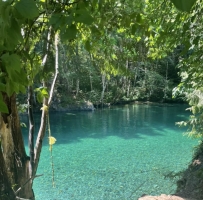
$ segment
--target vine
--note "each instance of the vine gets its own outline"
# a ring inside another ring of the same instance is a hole
[[[52,149],[53,149],[52,147],[54,143],[55,145],[56,140],[51,134],[50,121],[49,116],[49,112],[48,115],[47,119],[48,129],[48,133],[49,143],[50,157],[51,162],[52,176],[52,186],[55,187],[55,180],[54,169],[53,154]]]

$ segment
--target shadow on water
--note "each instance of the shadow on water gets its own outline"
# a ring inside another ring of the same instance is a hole
[[[52,135],[57,138],[57,144],[61,144],[75,142],[80,142],[83,138],[102,139],[111,136],[119,137],[126,140],[133,139],[143,139],[147,136],[151,137],[158,136],[163,136],[169,131],[177,130],[178,128],[175,124],[175,122],[185,120],[187,117],[187,113],[185,110],[186,107],[181,105],[167,106],[139,105],[136,104],[132,105],[128,105],[116,107],[107,108],[102,110],[96,110],[92,112],[83,111],[67,112],[60,112],[50,113],[50,122]],[[35,114],[36,118],[35,125],[36,123],[36,129],[37,131],[39,126],[40,120],[40,114]],[[23,128],[23,131],[26,141],[27,139],[28,128]],[[27,116],[21,116],[21,120],[27,124]]]

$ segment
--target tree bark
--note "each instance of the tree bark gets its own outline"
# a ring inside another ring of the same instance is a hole
[[[33,98],[34,100],[33,94],[33,90],[32,86],[29,86],[28,89],[28,109],[29,125],[29,143],[28,141],[29,149],[30,160],[29,167],[30,177],[33,177],[34,160],[34,124],[33,107]],[[33,179],[29,180],[32,181],[32,180]]]
[[[101,102],[103,108],[103,104],[104,94],[106,89],[107,83],[106,78],[106,74],[104,73],[102,73],[102,90],[100,102]]]
[[[29,169],[29,164],[30,160],[25,151],[23,138],[21,130],[19,118],[17,109],[16,104],[16,96],[14,93],[10,98],[5,94],[3,94],[4,101],[9,109],[9,113],[7,114],[1,113],[0,124],[1,149],[3,157],[3,161],[0,163],[2,170],[5,162],[6,173],[7,171],[6,175],[14,191],[21,187],[22,187],[15,196],[26,198],[29,199],[34,199],[34,194],[32,188],[32,183],[27,183],[25,186],[24,183],[30,178]]]
[[[1,148],[1,140],[0,143],[0,200],[8,200],[15,199],[15,195],[13,190],[10,188],[12,188],[8,178],[5,164],[4,159]]]

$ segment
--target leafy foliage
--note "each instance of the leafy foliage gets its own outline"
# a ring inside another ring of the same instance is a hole
[[[184,11],[189,12],[196,1],[197,0],[186,0],[188,1],[180,0],[171,0],[176,7],[182,11]]]

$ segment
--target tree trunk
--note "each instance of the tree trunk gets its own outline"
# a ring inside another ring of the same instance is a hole
[[[76,81],[76,96],[78,96],[79,90],[79,84],[80,82],[78,78]]]
[[[103,106],[104,100],[103,102],[104,98],[104,93],[106,89],[107,83],[106,78],[106,74],[104,73],[102,73],[102,88],[101,99],[100,100],[103,108]]]
[[[13,190],[12,189],[11,184],[8,179],[6,168],[3,156],[1,149],[1,140],[0,143],[0,200],[8,200],[15,199],[15,195]]]
[[[6,172],[5,176],[7,176],[11,187],[9,191],[9,195],[13,195],[11,191],[13,187],[14,192],[15,191],[20,188],[16,194],[16,196],[28,199],[34,199],[34,194],[32,188],[32,181],[25,184],[30,178],[29,171],[29,162],[30,162],[29,158],[26,154],[20,124],[18,113],[16,105],[16,97],[14,93],[10,98],[5,94],[3,94],[4,100],[9,110],[8,114],[1,113],[0,124],[1,149],[1,153],[3,156],[3,160],[0,164],[0,167],[3,171],[4,167],[4,162],[5,164]]]
[[[90,80],[90,83],[91,93],[93,89],[92,82],[92,78],[91,73],[89,76]]]

